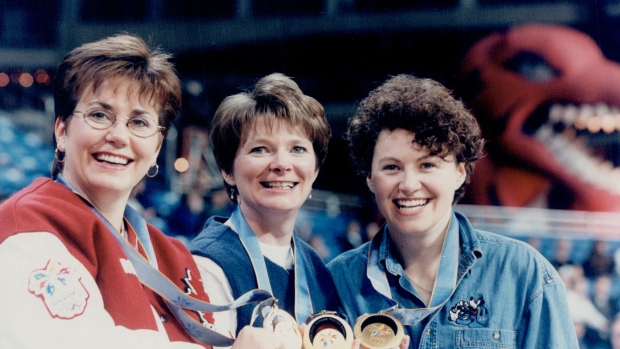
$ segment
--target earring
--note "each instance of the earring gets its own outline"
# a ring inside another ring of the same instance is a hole
[[[146,176],[150,178],[151,178],[155,177],[158,173],[159,167],[156,163],[154,166],[156,170],[155,173],[151,174],[147,171]],[[149,170],[150,172],[150,169]]]
[[[309,194],[308,199],[312,199],[312,189],[311,189]]]
[[[61,160],[59,154],[63,153],[59,150],[59,148],[58,144],[55,150],[55,158],[57,162],[62,163],[66,160],[66,155],[65,153],[65,158],[64,156]]]
[[[231,187],[230,194],[230,199],[233,201],[235,201],[235,188],[233,187]]]

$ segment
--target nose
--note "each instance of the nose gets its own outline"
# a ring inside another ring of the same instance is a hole
[[[127,126],[126,123],[129,118],[125,117],[117,117],[113,125],[107,129],[106,140],[112,143],[120,145],[124,145],[128,142],[131,132]]]
[[[286,172],[291,169],[291,163],[289,157],[290,155],[285,152],[281,151],[277,151],[273,156],[273,160],[270,165],[270,170],[274,171],[275,172]]]
[[[406,195],[409,195],[421,188],[421,182],[419,177],[415,170],[406,170],[403,171],[401,180],[399,184],[399,190]]]

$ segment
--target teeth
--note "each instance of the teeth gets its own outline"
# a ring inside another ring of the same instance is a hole
[[[599,187],[610,190],[615,193],[620,194],[620,175],[618,170],[614,168],[611,162],[595,160],[595,156],[588,151],[588,146],[576,137],[575,130],[582,132],[586,131],[592,134],[612,134],[620,131],[620,106],[610,106],[605,103],[578,105],[553,104],[549,111],[549,121],[553,124],[562,123],[565,128],[562,134],[557,134],[548,124],[537,131],[536,138],[546,144],[560,162],[573,173]]]
[[[265,185],[266,187],[273,188],[293,188],[294,186],[294,182],[266,182]]]
[[[612,163],[608,161],[598,159],[593,155],[589,153],[588,148],[581,140],[575,138],[571,131],[565,131],[560,134],[556,134],[551,125],[545,124],[538,130],[534,136],[542,143],[546,144],[548,149],[555,154],[555,159],[571,172],[593,185],[620,195],[620,169],[614,167]],[[606,111],[607,114],[599,116],[592,116],[585,118],[586,113],[580,113],[574,120],[573,127],[578,128],[579,124],[579,119],[585,120],[585,125],[582,129],[595,130],[597,125],[591,126],[592,118],[599,118],[599,124],[604,124],[604,120],[613,117],[615,125],[620,125],[620,114],[611,115],[609,109],[598,106],[599,110]],[[558,119],[558,107],[554,106],[551,111],[554,114],[553,119]],[[587,112],[594,109],[590,106],[589,108],[581,109]],[[575,107],[567,109],[572,113]],[[566,123],[566,118],[561,119]],[[602,126],[598,126],[600,131]]]
[[[411,207],[416,207],[425,205],[428,201],[427,199],[417,199],[413,200],[399,200],[397,201],[397,205],[404,208]]]
[[[610,112],[610,108],[604,103],[597,103],[594,108],[595,108],[595,115],[601,116],[602,115],[608,114]]]
[[[127,159],[123,157],[110,155],[108,154],[100,154],[96,157],[98,161],[103,161],[116,164],[125,165],[129,162]]]
[[[587,130],[591,133],[596,133],[600,132],[611,133],[615,131],[620,131],[620,109],[617,107],[611,107],[604,103],[598,103],[594,105],[585,105],[579,106],[554,104],[550,109],[549,114],[549,118],[552,123],[562,122],[566,126],[575,128],[578,130]]]
[[[589,132],[593,134],[596,133],[600,132],[602,127],[602,118],[597,116],[598,117],[590,117],[587,121],[586,126]]]
[[[611,114],[607,114],[602,117],[601,123],[601,127],[604,132],[609,134],[614,132],[616,127],[616,118]]]

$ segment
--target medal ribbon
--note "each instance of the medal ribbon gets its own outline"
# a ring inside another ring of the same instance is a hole
[[[385,272],[380,268],[379,255],[379,249],[382,244],[385,245],[389,236],[387,224],[381,234],[377,234],[369,246],[367,271],[367,275],[374,289],[385,297],[392,306],[384,311],[398,319],[404,325],[415,325],[436,310],[445,304],[455,291],[456,286],[458,266],[459,236],[458,220],[452,212],[452,217],[444,241],[439,268],[434,286],[432,292],[430,301],[426,308],[407,309],[398,307],[398,302],[393,299],[389,283]]]
[[[119,244],[125,254],[134,267],[140,282],[158,294],[167,301],[170,308],[189,333],[195,338],[201,342],[215,346],[231,346],[234,340],[208,328],[188,315],[184,310],[207,312],[218,312],[231,310],[247,304],[259,302],[271,298],[271,294],[262,290],[253,290],[244,294],[228,305],[216,305],[190,297],[182,291],[171,281],[167,277],[157,270],[157,264],[154,251],[145,221],[138,212],[127,205],[124,212],[125,217],[138,236],[148,256],[148,261],[140,254],[124,239],[117,232],[111,224],[92,203],[85,198],[72,186],[59,175],[56,180],[70,189],[84,201],[103,222]]]
[[[251,261],[257,280],[258,288],[273,294],[264,258],[257,238],[245,219],[238,205],[230,218]],[[293,233],[293,245],[295,260],[295,264],[294,268],[295,274],[295,317],[300,326],[312,313],[312,307],[305,265],[301,254],[296,250],[299,243],[297,235]]]

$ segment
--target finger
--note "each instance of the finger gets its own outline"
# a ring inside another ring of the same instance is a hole
[[[399,347],[399,349],[407,349],[409,345],[410,341],[410,337],[408,335],[404,335],[401,341],[401,343]]]

